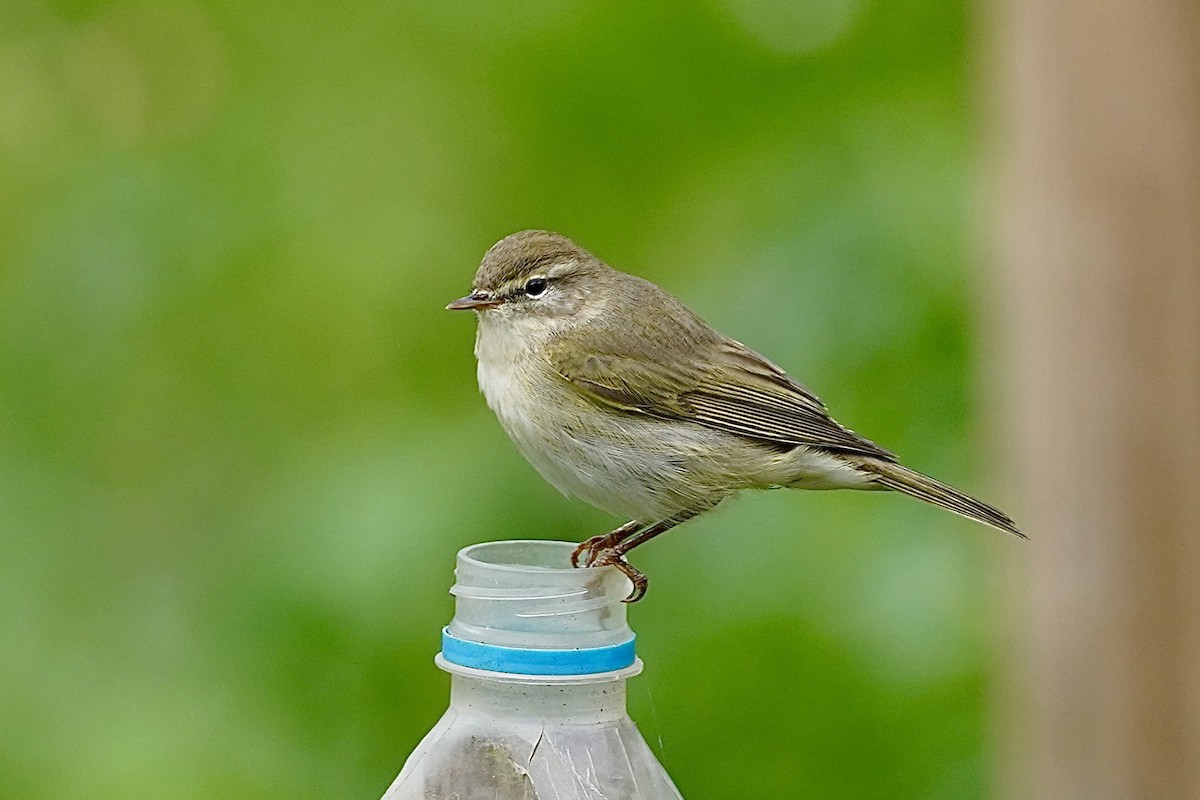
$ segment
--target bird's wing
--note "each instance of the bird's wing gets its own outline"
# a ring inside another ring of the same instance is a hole
[[[821,401],[777,366],[740,343],[706,331],[699,339],[685,335],[696,331],[679,330],[646,345],[646,355],[622,352],[616,341],[595,341],[548,348],[551,367],[574,388],[599,404],[619,410],[662,418],[685,420],[752,439],[784,445],[806,445],[893,461],[895,456],[833,420]]]

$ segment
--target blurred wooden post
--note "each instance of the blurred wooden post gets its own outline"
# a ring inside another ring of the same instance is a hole
[[[994,152],[1002,186],[1001,302],[995,329],[1014,453],[1027,502],[1018,518],[1033,539],[1015,595],[1028,606],[1027,624],[1015,644],[1017,713],[1001,709],[1009,755],[1001,796],[1045,800],[1195,800],[1200,797],[1200,2],[1193,0],[1013,0],[991,7],[996,100]]]

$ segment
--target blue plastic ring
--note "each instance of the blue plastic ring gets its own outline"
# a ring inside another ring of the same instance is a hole
[[[631,666],[635,660],[635,638],[613,645],[594,648],[560,649],[529,649],[486,644],[456,638],[444,627],[442,639],[442,656],[446,661],[465,667],[496,672],[529,675],[586,675],[615,671]]]

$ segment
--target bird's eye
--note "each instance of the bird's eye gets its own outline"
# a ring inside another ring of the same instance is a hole
[[[544,278],[532,278],[526,282],[524,289],[525,293],[531,297],[536,297],[542,294],[547,289],[547,280]]]

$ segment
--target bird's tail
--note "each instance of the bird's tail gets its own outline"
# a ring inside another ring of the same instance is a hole
[[[860,470],[872,474],[874,482],[883,487],[900,492],[1022,538],[1027,538],[1016,526],[1012,519],[995,507],[967,495],[954,488],[935,479],[899,464],[875,459],[865,459],[856,465]]]

